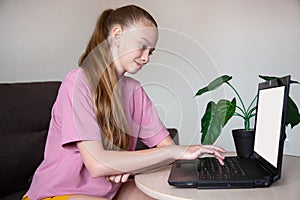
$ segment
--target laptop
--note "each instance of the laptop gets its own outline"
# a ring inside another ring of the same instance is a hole
[[[283,150],[285,135],[285,123],[289,89],[290,81],[290,76],[286,76],[279,79],[263,82],[258,84],[258,92],[257,107],[255,121],[255,134],[254,151],[249,158],[234,156],[225,157],[225,165],[221,166],[216,158],[212,157],[201,158],[194,160],[178,160],[172,166],[168,181],[170,185],[177,187],[205,189],[230,188],[244,188],[267,187],[280,179],[281,173]]]

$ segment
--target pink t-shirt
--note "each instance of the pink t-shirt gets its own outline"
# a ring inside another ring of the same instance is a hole
[[[35,200],[53,196],[72,194],[83,194],[108,198],[112,199],[121,185],[107,181],[106,177],[92,178],[82,160],[76,145],[76,141],[87,140],[91,140],[102,141],[101,137],[101,133],[95,117],[90,89],[84,74],[82,68],[76,68],[69,73],[64,80],[61,86],[55,103],[52,110],[52,115],[45,150],[44,160],[35,172],[31,186],[27,194],[30,199]],[[120,79],[118,84],[122,89],[122,99],[126,116],[128,121],[131,138],[131,143],[130,150],[134,150],[136,145],[137,139],[140,138],[147,146],[152,147],[158,144],[170,134],[161,122],[151,101],[142,88],[139,82],[131,78],[125,76]]]

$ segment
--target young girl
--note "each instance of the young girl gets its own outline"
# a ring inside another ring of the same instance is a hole
[[[149,57],[155,48],[158,37],[158,31],[156,22],[148,12],[136,6],[130,5],[113,10],[111,9],[104,11],[98,20],[93,34],[84,53],[79,60],[79,67],[68,73],[61,86],[57,98],[52,110],[52,116],[43,161],[36,171],[30,188],[23,199],[31,200],[44,199],[79,199],[83,200],[94,199],[151,199],[136,189],[133,181],[128,181],[128,176],[171,163],[178,159],[195,159],[204,154],[212,154],[223,164],[223,155],[225,151],[221,148],[214,146],[197,145],[193,146],[185,146],[175,145],[170,137],[168,132],[159,119],[152,103],[138,81],[123,75],[126,72],[134,74],[149,62]],[[152,148],[145,150],[135,151],[137,139],[141,139],[145,144]]]

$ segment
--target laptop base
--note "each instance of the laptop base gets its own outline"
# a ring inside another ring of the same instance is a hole
[[[247,177],[236,177],[218,180],[219,179],[210,177],[206,180],[198,170],[199,168],[203,168],[203,166],[199,166],[200,162],[207,159],[217,161],[217,159],[213,157],[204,158],[192,160],[177,161],[173,164],[168,183],[173,186],[183,188],[213,189],[239,188],[269,187],[273,183],[272,179],[269,175],[269,172],[263,169],[254,159],[248,158],[242,158],[234,156],[229,156],[225,158],[225,166],[229,160],[237,160],[239,164],[244,170]]]

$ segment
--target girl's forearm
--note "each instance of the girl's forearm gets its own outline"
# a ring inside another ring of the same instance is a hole
[[[171,151],[169,145],[164,147],[160,147],[143,150],[137,151],[125,151],[121,152],[115,151],[108,151],[104,153],[112,159],[106,159],[107,167],[112,168],[117,172],[121,172],[134,173],[134,174],[150,170],[164,166],[173,163],[175,160],[174,155]],[[119,158],[115,160],[114,158]]]
[[[96,141],[84,141],[77,144],[84,162],[93,177],[105,176],[126,173],[139,173],[145,171],[163,166],[171,163],[175,161],[176,156],[180,156],[175,150],[177,145],[172,145],[144,150],[138,151],[116,151],[104,150],[100,144]]]

